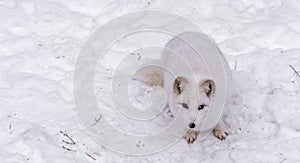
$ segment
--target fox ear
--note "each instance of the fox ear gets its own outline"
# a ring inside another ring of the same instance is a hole
[[[185,78],[181,77],[177,77],[174,82],[173,88],[175,95],[178,95],[182,93],[187,87],[188,82],[187,81]]]
[[[200,83],[200,92],[204,92],[205,93],[207,97],[212,98],[215,92],[215,82],[212,80],[208,80],[204,81],[201,85]]]

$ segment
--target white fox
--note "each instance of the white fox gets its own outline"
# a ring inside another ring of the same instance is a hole
[[[164,88],[168,95],[168,102],[166,108],[170,108],[171,113],[177,112],[179,108],[183,114],[187,115],[185,121],[188,122],[186,126],[187,127],[187,131],[184,136],[188,143],[192,143],[196,140],[201,122],[205,119],[206,114],[210,108],[210,104],[215,92],[216,86],[214,80],[210,78],[209,72],[201,58],[187,43],[183,43],[179,38],[175,37],[168,42],[165,47],[166,49],[161,56],[161,61],[165,67],[148,67],[141,71],[148,85],[153,86],[160,86]],[[224,140],[228,134],[225,130],[222,119],[221,118],[213,130],[214,135],[221,140]]]

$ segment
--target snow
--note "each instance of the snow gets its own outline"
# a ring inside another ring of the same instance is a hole
[[[224,0],[184,1],[158,0],[140,1],[124,0],[120,1],[46,0],[41,1],[35,0],[0,0],[0,120],[0,162],[52,162],[56,163],[67,162],[300,162],[300,78],[295,75],[290,65],[300,72],[300,2],[295,0]],[[137,11],[144,9],[159,9],[176,13],[188,18],[195,23],[216,42],[220,49],[224,53],[229,64],[232,69],[235,93],[231,105],[224,110],[224,118],[229,135],[225,141],[220,141],[212,136],[203,141],[197,141],[189,146],[183,139],[170,148],[156,154],[144,156],[130,156],[119,154],[102,147],[91,138],[81,125],[76,114],[73,96],[73,73],[77,57],[84,44],[92,33],[100,26],[111,19],[132,11]],[[77,144],[67,144],[61,140],[70,141],[66,136],[62,135],[59,131],[66,132]]]

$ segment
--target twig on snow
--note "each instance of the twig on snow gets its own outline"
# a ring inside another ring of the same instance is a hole
[[[100,115],[99,118],[95,118],[95,123],[92,124],[92,126],[96,125],[102,118],[102,115]]]
[[[95,158],[89,154],[87,153],[85,153],[87,156],[94,160],[96,160],[96,158]]]
[[[76,152],[76,150],[71,149],[64,146],[62,146],[62,148],[68,150],[66,151],[71,151]]]
[[[65,132],[65,133],[61,131],[59,132],[62,134],[64,134],[62,135],[66,137],[70,140],[68,141],[62,140],[63,142],[67,144],[74,145],[76,144],[74,140]],[[70,141],[70,142],[69,143],[69,141]]]
[[[289,65],[292,69],[294,71],[294,75],[295,75],[300,78],[300,73],[299,75],[300,71],[298,71],[291,65]]]

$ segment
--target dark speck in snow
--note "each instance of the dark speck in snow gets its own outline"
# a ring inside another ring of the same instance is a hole
[[[140,53],[136,54],[138,55],[138,60],[142,59],[141,58]]]

